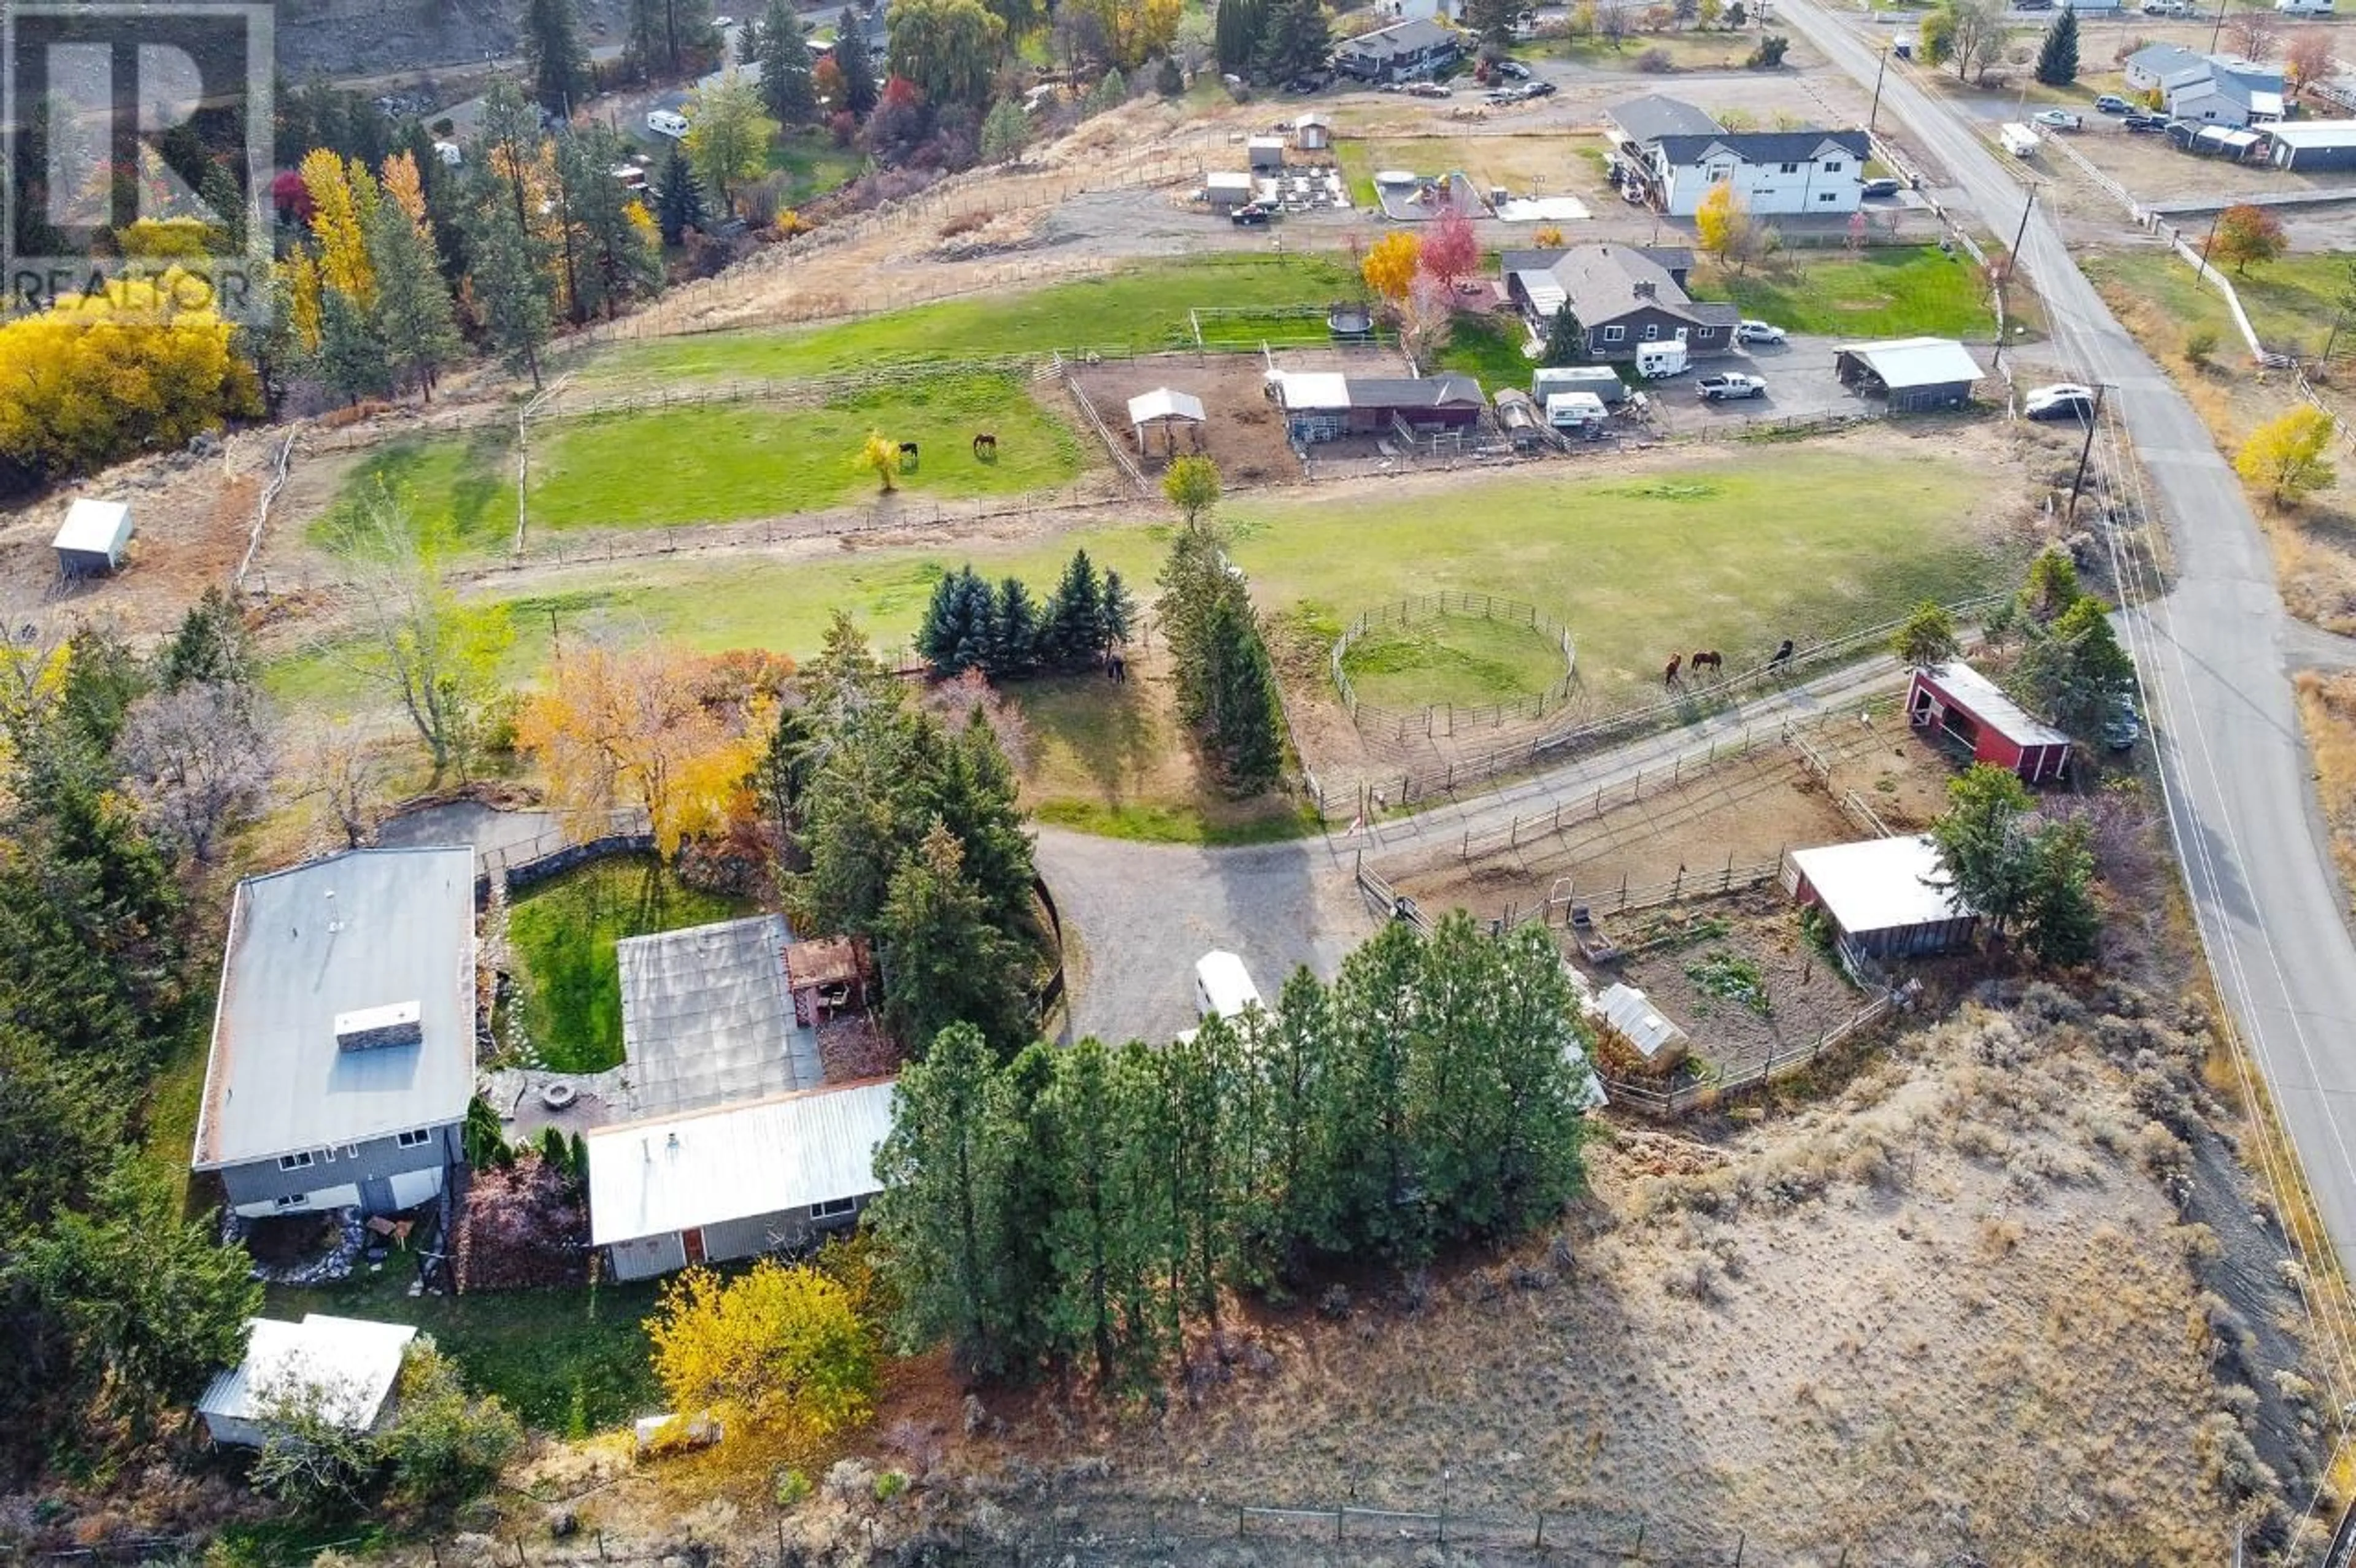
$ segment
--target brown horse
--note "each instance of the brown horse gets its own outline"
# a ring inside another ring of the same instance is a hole
[[[975,434],[972,440],[972,453],[977,459],[981,458],[986,453],[991,460],[995,461],[998,450],[998,441],[994,432],[983,432]]]
[[[1680,680],[1680,672],[1684,660],[1683,654],[1673,656],[1665,667],[1664,676],[1665,685],[1677,685]]]
[[[1688,667],[1697,676],[1707,666],[1714,676],[1722,670],[1723,660],[1720,652],[1714,650],[1694,652],[1688,662]]]

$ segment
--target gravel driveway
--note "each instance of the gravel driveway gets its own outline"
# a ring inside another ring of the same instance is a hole
[[[1133,843],[1041,827],[1036,856],[1077,956],[1070,970],[1072,1036],[1164,1040],[1196,1022],[1191,989],[1194,962],[1206,950],[1221,946],[1241,955],[1263,997],[1272,1002],[1289,974],[1301,965],[1330,979],[1344,955],[1371,933],[1373,922],[1356,892],[1348,860],[1331,853],[1322,838],[1235,849]]]

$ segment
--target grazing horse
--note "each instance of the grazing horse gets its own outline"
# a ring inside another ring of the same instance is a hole
[[[1665,685],[1675,685],[1679,683],[1681,668],[1684,661],[1682,654],[1672,656],[1665,668],[1664,677]]]
[[[1775,653],[1768,662],[1767,668],[1772,671],[1782,667],[1790,662],[1794,653],[1794,645],[1793,640],[1787,637],[1782,640]]]
[[[975,434],[972,440],[972,453],[977,458],[980,458],[986,453],[991,460],[995,461],[998,450],[998,441],[994,432],[983,432]]]
[[[911,468],[918,466],[920,463],[919,443],[913,442],[900,442],[898,445],[899,453],[904,462],[904,466]]]
[[[1722,655],[1715,650],[1695,652],[1688,661],[1688,667],[1697,675],[1707,666],[1714,675],[1722,670]]]

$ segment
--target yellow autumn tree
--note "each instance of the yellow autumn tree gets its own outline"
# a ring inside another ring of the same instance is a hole
[[[422,176],[412,154],[404,151],[387,158],[382,165],[381,180],[383,197],[391,201],[423,231],[427,222],[428,214]]]
[[[555,659],[544,688],[525,702],[517,722],[517,744],[546,770],[552,801],[563,815],[582,819],[636,805],[647,812],[660,852],[670,857],[687,838],[717,833],[730,820],[761,747],[758,700],[728,693],[728,683],[709,678],[715,661],[673,645],[654,643],[623,651],[594,644],[564,648]]]
[[[114,279],[96,294],[63,296],[48,311],[0,325],[0,454],[48,478],[90,472],[140,451],[172,450],[230,419],[260,414],[260,387],[251,368],[233,351],[233,329],[212,307],[212,287],[203,279],[170,266],[154,276]]]
[[[1714,185],[1697,206],[1695,220],[1698,247],[1724,266],[1741,272],[1757,254],[1759,234],[1749,209],[1730,181]]]
[[[653,1345],[652,1363],[672,1409],[687,1419],[707,1412],[718,1415],[729,1438],[751,1434],[792,1451],[809,1448],[871,1419],[875,1398],[877,1336],[850,1287],[817,1267],[764,1260],[731,1283],[702,1268],[691,1269],[669,1286],[647,1328]]]
[[[2328,488],[2337,477],[2329,459],[2338,425],[2331,414],[2304,402],[2254,430],[2235,457],[2235,469],[2249,485],[2267,490],[2270,502],[2277,505],[2300,494]]]
[[[323,328],[322,281],[316,261],[307,251],[299,249],[291,253],[281,267],[289,320],[305,352],[314,352],[319,347]]]
[[[378,198],[378,187],[362,164],[355,160],[348,164],[327,149],[317,149],[306,155],[300,167],[300,175],[314,208],[308,223],[314,239],[322,283],[364,310],[374,301],[374,279],[367,245],[367,226]]]
[[[901,455],[896,443],[878,431],[871,430],[853,460],[853,467],[875,474],[883,492],[891,493],[895,487],[895,479],[900,468]]]
[[[1381,297],[1395,304],[1404,302],[1420,264],[1420,243],[1415,235],[1402,230],[1386,234],[1369,248],[1360,267],[1366,284]]]

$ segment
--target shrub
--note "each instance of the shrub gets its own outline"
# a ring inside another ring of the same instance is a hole
[[[1666,74],[1674,70],[1674,59],[1666,48],[1658,46],[1643,50],[1636,58],[1633,63],[1635,70],[1648,74]]]
[[[2186,333],[2183,350],[2185,358],[2194,366],[2205,368],[2219,345],[2220,337],[2218,330],[2211,325],[2202,324],[2193,327]]]
[[[1756,70],[1772,69],[1782,67],[1789,47],[1789,38],[1781,35],[1764,35],[1745,60],[1746,69]]]
[[[773,1484],[773,1498],[779,1509],[790,1509],[811,1497],[815,1488],[808,1475],[798,1468],[787,1467],[777,1472]]]

